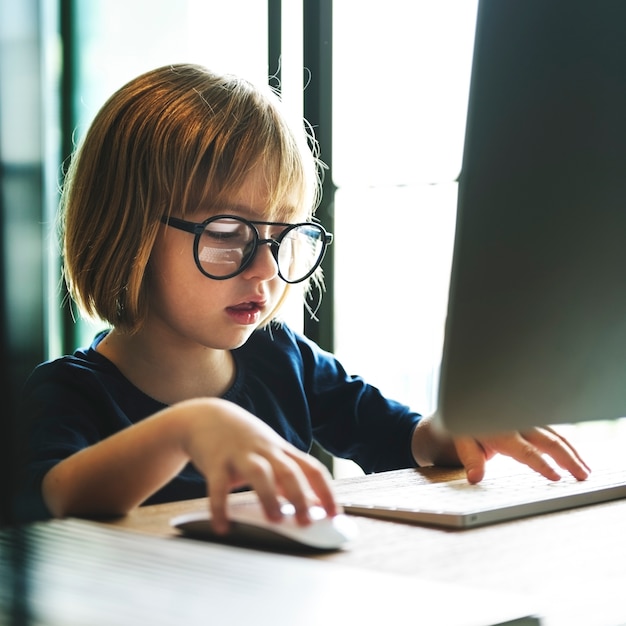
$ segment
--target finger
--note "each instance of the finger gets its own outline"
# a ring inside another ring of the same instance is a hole
[[[221,464],[207,473],[207,483],[209,487],[211,517],[213,530],[218,534],[224,534],[228,532],[230,524],[228,518],[227,498],[233,487],[240,484],[246,484],[255,491],[269,520],[277,521],[281,519],[282,515],[271,468],[264,458],[252,455],[244,460],[240,460],[236,465]]]
[[[282,518],[281,503],[278,496],[279,492],[273,466],[265,457],[255,454],[251,454],[246,459],[245,464],[239,468],[239,473],[247,479],[246,481],[250,488],[256,491],[258,498],[268,519],[272,521],[278,521]]]
[[[320,505],[326,512],[330,516],[334,516],[339,512],[332,486],[332,476],[326,467],[319,461],[310,455],[297,451],[291,456],[300,469],[306,482],[308,491],[314,495],[316,503]]]
[[[311,520],[309,509],[316,499],[313,495],[314,491],[302,467],[295,459],[292,455],[286,455],[276,462],[273,467],[278,490],[287,500],[293,504],[295,511],[295,518],[298,523],[304,525],[309,524]],[[307,465],[301,458],[300,461]]]
[[[215,533],[220,534],[224,534],[228,532],[229,528],[229,523],[226,511],[226,503],[229,491],[227,473],[214,471],[207,479],[207,483],[209,488],[209,504],[211,516],[211,526]]]
[[[561,476],[549,462],[543,456],[542,450],[520,433],[516,433],[512,436],[510,435],[486,439],[488,444],[500,453],[510,457],[534,470],[550,480],[555,481],[560,480]]]
[[[522,436],[532,443],[539,450],[553,459],[559,467],[567,471],[579,480],[583,480],[587,478],[591,470],[568,440],[550,427],[536,428],[522,434]]]
[[[560,433],[556,431],[550,426],[547,426],[543,428],[560,439],[564,446],[568,448],[575,459],[590,472],[591,470],[590,466],[586,463],[576,448],[571,444],[567,438]]]
[[[484,449],[478,441],[469,437],[461,437],[454,440],[456,450],[459,460],[465,469],[467,478],[470,483],[478,483],[484,478],[486,461],[486,455]]]
[[[308,481],[317,497],[319,503],[325,510],[329,516],[334,516],[340,512],[336,500],[334,492],[332,488],[332,478],[327,468],[320,463],[318,467],[313,467],[306,465],[303,469]]]

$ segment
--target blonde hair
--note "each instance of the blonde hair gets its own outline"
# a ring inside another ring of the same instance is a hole
[[[152,70],[127,83],[111,96],[96,115],[79,149],[74,155],[65,178],[60,215],[63,243],[64,275],[70,294],[84,316],[97,318],[131,333],[140,328],[147,314],[147,267],[163,214],[175,213],[181,216],[205,206],[214,206],[240,185],[255,166],[260,165],[265,175],[271,204],[267,214],[277,213],[283,221],[290,216],[284,214],[285,198],[296,196],[298,219],[311,219],[319,199],[321,166],[317,156],[317,145],[307,124],[290,125],[277,96],[268,87],[266,91],[239,77],[214,73],[196,64],[178,64]],[[265,322],[269,322],[282,302]]]

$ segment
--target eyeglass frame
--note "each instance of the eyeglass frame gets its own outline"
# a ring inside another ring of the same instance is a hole
[[[193,222],[172,216],[164,215],[160,218],[163,224],[194,235],[193,252],[195,262],[197,267],[204,276],[216,280],[227,280],[240,274],[252,264],[261,245],[268,245],[276,264],[278,276],[285,282],[289,284],[296,284],[304,281],[311,277],[321,264],[325,256],[327,248],[333,241],[333,234],[327,231],[319,222],[303,222],[293,223],[249,220],[240,216],[225,214],[219,214],[210,217],[202,222]],[[202,266],[199,256],[199,240],[207,225],[220,219],[233,219],[246,225],[253,231],[254,235],[252,251],[236,271],[225,276],[215,276],[208,273]],[[298,227],[313,226],[321,231],[323,236],[321,240],[322,249],[317,261],[304,277],[293,280],[288,280],[282,275],[278,261],[278,253],[280,245],[288,233]],[[262,239],[256,226],[285,226],[277,238]]]

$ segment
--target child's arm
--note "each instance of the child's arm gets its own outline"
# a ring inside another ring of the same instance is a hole
[[[188,401],[177,404],[65,459],[49,471],[43,480],[43,497],[53,515],[59,517],[70,515],[108,515],[123,514],[141,503],[175,476],[190,460],[207,480],[214,526],[217,532],[225,532],[228,526],[225,509],[227,495],[232,489],[246,485],[255,490],[270,519],[280,519],[278,495],[283,496],[293,503],[300,523],[307,523],[307,507],[315,497],[331,516],[337,512],[332,492],[330,476],[325,467],[313,457],[296,449],[260,420],[241,408],[227,401],[207,398]]]
[[[538,427],[522,432],[513,432],[476,438],[468,437],[452,438],[440,432],[434,424],[432,416],[420,421],[414,431],[412,442],[412,452],[417,463],[422,466],[431,465],[462,465],[465,469],[468,480],[473,483],[478,483],[484,477],[486,461],[499,453],[512,458],[526,465],[551,480],[559,480],[560,475],[544,457],[545,454],[552,458],[559,467],[571,473],[576,479],[583,480],[588,477],[590,470],[573,446],[562,436],[549,427]]]

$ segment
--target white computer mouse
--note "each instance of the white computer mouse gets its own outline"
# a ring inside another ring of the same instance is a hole
[[[327,516],[323,508],[319,506],[311,506],[309,511],[312,521],[309,525],[301,526],[296,522],[294,505],[285,502],[281,508],[283,518],[276,522],[268,520],[259,501],[229,503],[228,511],[230,529],[227,535],[217,535],[212,531],[210,512],[205,510],[179,515],[170,520],[171,525],[181,531],[183,535],[196,538],[208,539],[254,547],[270,549],[288,549],[338,550],[357,538],[359,532],[355,521],[342,513],[332,517]]]

